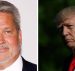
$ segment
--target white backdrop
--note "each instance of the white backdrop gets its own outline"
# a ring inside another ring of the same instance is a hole
[[[37,30],[38,32],[37,27],[37,0],[6,0],[4,1],[8,1],[14,4],[19,10],[21,17],[21,22],[22,36],[22,56],[27,60],[36,64],[37,64],[37,61],[38,57],[37,59],[38,55],[37,53],[38,51],[38,44],[36,43],[38,43],[37,39],[38,41],[37,36],[38,38],[37,34]]]

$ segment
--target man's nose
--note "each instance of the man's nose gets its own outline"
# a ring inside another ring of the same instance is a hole
[[[67,27],[63,27],[62,35],[65,36],[67,36],[69,33],[69,29]]]
[[[4,43],[5,42],[4,37],[4,36],[1,32],[0,35],[0,44]]]

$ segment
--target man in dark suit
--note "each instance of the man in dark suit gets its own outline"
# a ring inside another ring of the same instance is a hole
[[[21,49],[22,37],[21,33],[22,35],[20,25],[20,16],[17,8],[12,4],[6,1],[0,1],[0,70],[5,71],[37,71],[37,69],[36,65],[32,63],[25,60],[21,55]]]
[[[59,12],[56,18],[57,27],[64,41],[64,43],[68,46],[66,47],[70,47],[69,48],[72,52],[71,58],[70,56],[67,60],[66,58],[66,61],[64,63],[64,69],[63,67],[64,70],[62,71],[74,71],[75,69],[75,6],[71,6],[66,8],[65,8]]]

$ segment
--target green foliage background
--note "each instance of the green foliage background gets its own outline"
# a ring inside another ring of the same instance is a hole
[[[64,61],[66,57],[68,57],[71,53],[66,46],[65,47],[61,39],[61,38],[58,34],[55,23],[54,24],[54,19],[56,15],[59,11],[65,7],[73,5],[75,5],[75,0],[39,0],[39,8],[38,6],[39,10],[38,8],[39,18],[39,71],[62,71],[62,67],[63,61]]]

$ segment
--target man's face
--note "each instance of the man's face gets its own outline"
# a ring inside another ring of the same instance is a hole
[[[3,63],[8,61],[11,62],[13,61],[19,56],[20,52],[21,38],[21,31],[17,32],[16,28],[13,21],[13,16],[9,13],[4,13],[0,12],[0,63]]]
[[[75,16],[73,15],[71,16],[67,17],[69,18],[64,19],[64,21],[62,21],[62,22],[57,25],[59,26],[57,26],[63,37],[68,47],[73,48],[75,48]]]

